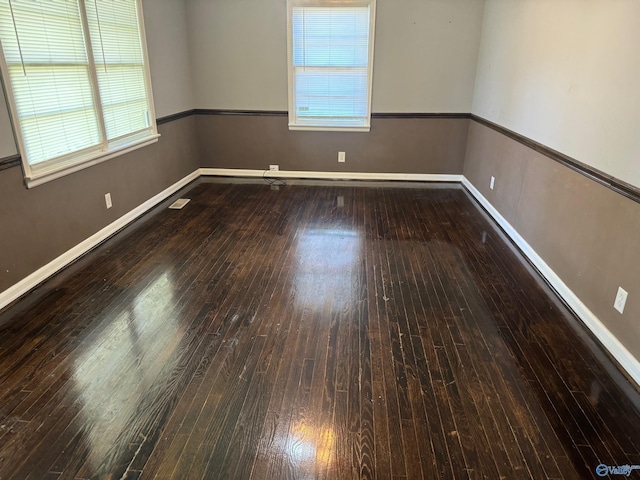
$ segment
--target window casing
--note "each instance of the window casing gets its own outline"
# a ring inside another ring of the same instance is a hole
[[[2,50],[0,66],[17,142],[20,149],[27,185],[34,186],[156,141],[158,137],[153,104],[140,0],[0,0],[0,38]]]
[[[375,18],[375,0],[287,0],[288,20],[289,128],[293,130],[320,130],[369,131],[370,127]]]

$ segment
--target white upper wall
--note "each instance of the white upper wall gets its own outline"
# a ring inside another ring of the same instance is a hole
[[[640,136],[637,131],[640,120],[640,91],[637,86],[640,75],[640,56],[636,53],[640,42],[640,2],[635,0],[487,0],[472,112],[636,186],[640,186]]]
[[[187,33],[187,20],[185,0],[143,0],[143,8],[149,61],[156,114],[158,118],[194,108],[193,93]]]
[[[373,112],[385,112],[468,113],[471,109],[483,16],[484,0],[377,0],[377,15],[372,108]]]
[[[374,112],[469,112],[471,108],[484,2],[479,0],[377,0],[377,10],[372,108]],[[285,0],[187,0],[190,47],[196,106],[200,108],[254,110],[287,110],[287,30]]]
[[[7,106],[5,100],[4,94],[0,90],[0,159],[17,154],[17,149],[14,138]]]
[[[286,0],[188,0],[187,4],[192,73],[194,81],[194,95],[197,108],[259,110],[286,110],[287,106]]]

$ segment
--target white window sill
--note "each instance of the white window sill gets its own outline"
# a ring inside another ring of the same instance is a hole
[[[26,188],[32,188],[62,177],[76,172],[138,149],[157,142],[160,134],[155,133],[129,143],[121,145],[107,152],[95,153],[79,162],[76,162],[69,166],[59,166],[53,170],[35,173],[30,177],[25,178]]]
[[[325,131],[348,132],[370,132],[370,126],[359,126],[355,127],[343,126],[321,126],[301,125],[297,125],[289,124],[289,131]]]

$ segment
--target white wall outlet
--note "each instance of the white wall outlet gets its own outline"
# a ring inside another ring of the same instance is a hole
[[[626,291],[621,287],[619,287],[618,290],[614,304],[614,308],[620,313],[622,314],[624,311],[625,306],[628,295],[628,292]]]
[[[337,207],[342,208],[344,207],[344,196],[340,195],[341,196],[337,196]]]
[[[338,152],[338,162],[340,163],[344,163],[346,160],[346,153],[344,152]]]
[[[495,177],[493,176],[491,176],[490,185],[490,189],[493,190],[495,185]]]
[[[269,165],[269,170],[272,171],[279,171],[279,165]]]
[[[106,193],[105,196],[105,200],[106,208],[108,209],[112,208],[112,200],[111,195],[110,193]]]

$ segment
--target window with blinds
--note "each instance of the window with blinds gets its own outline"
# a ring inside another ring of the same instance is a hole
[[[138,0],[0,0],[0,39],[3,53],[2,72],[27,181],[49,176],[85,165],[155,140],[157,136],[152,100],[140,4]]]
[[[289,129],[330,130],[349,130],[368,131],[370,126],[374,26],[375,22],[375,0],[288,0],[289,88]]]

